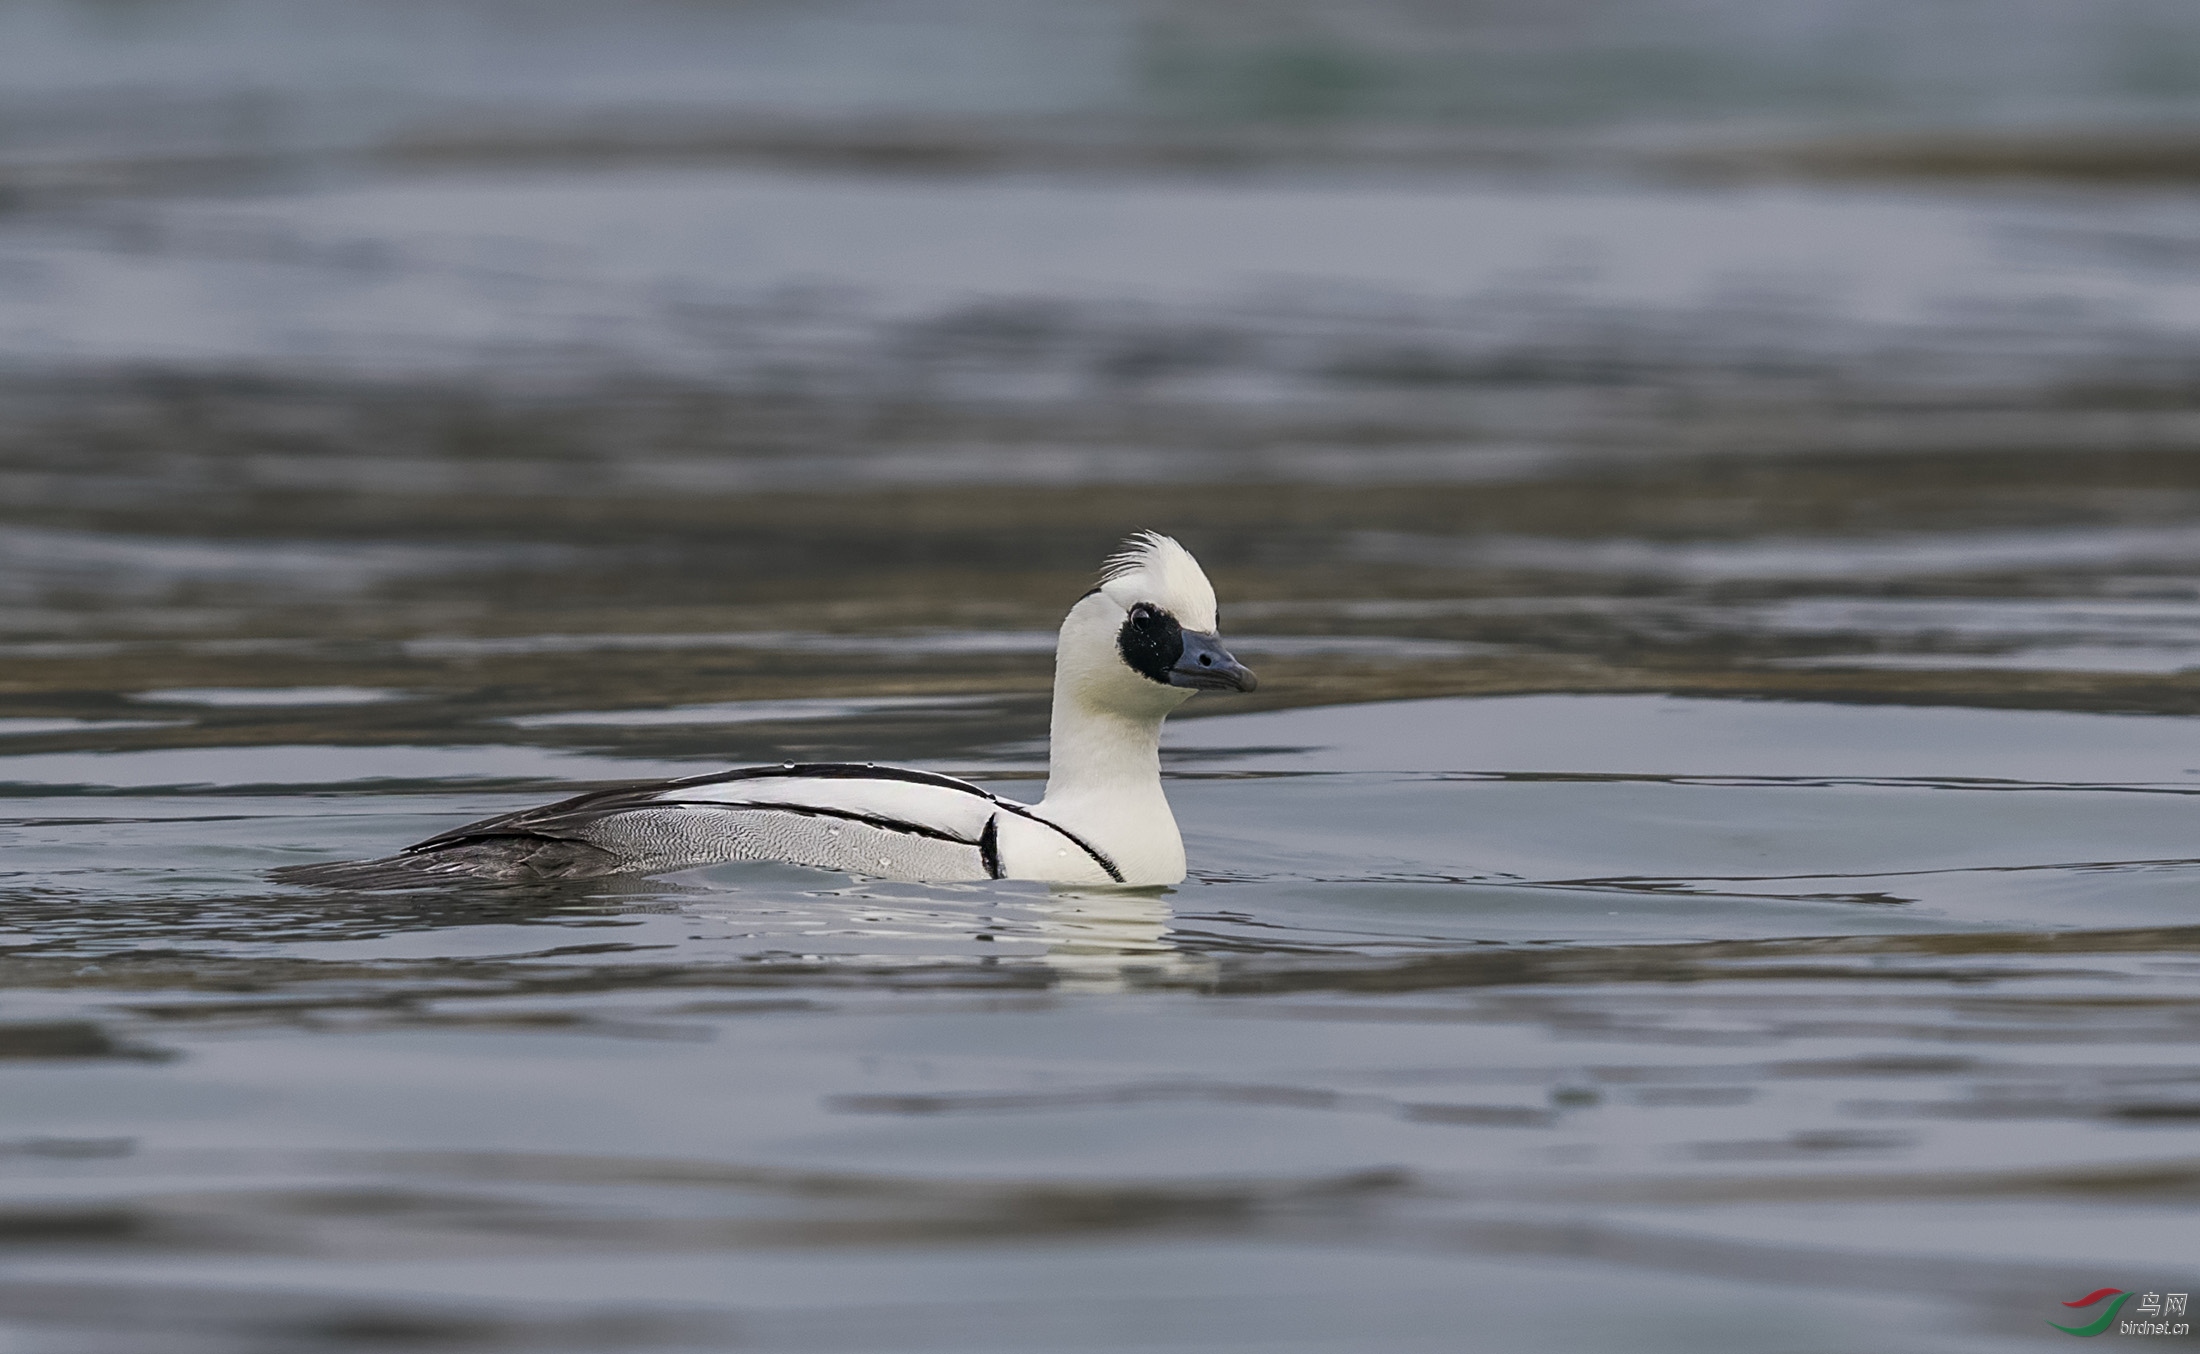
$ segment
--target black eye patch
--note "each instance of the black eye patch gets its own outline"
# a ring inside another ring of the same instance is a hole
[[[1125,663],[1141,675],[1159,684],[1169,685],[1169,672],[1183,655],[1182,629],[1174,617],[1148,604],[1140,603],[1132,608],[1118,635],[1118,649]]]

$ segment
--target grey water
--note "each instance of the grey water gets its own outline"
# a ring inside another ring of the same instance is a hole
[[[0,1354],[388,1350],[1996,1350],[2048,1342],[2094,1289],[2189,1294],[2200,1227],[2200,270],[2200,19],[2176,5],[1635,4],[465,3],[48,0],[0,9]],[[468,819],[613,782],[791,759],[899,761],[1037,797],[1054,626],[1122,535],[1169,530],[1206,563],[1257,695],[1197,697],[1169,726],[1163,761],[1193,874],[1170,891],[912,885],[754,865],[587,885],[345,894],[271,884],[271,868],[382,853]]]

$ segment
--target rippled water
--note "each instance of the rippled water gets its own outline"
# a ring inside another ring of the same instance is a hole
[[[2094,1289],[2190,1291],[2200,1182],[2200,687],[2200,208],[2180,127],[2200,101],[2192,21],[2178,6],[2039,4],[1991,23],[1859,2],[1435,12],[1418,6],[632,6],[469,4],[424,10],[208,3],[18,5],[0,15],[0,1354],[421,1349],[1998,1350],[2042,1340]],[[1194,874],[1173,891],[920,887],[760,866],[558,888],[329,894],[268,883],[272,867],[367,855],[586,785],[780,759],[905,761],[1037,798],[1053,627],[1116,540],[1141,527],[1176,532],[1207,564],[1258,695],[1193,701],[1163,751]]]
[[[444,741],[360,746],[258,742],[307,710],[335,729],[396,703],[303,687],[293,709],[180,692],[160,704],[217,746],[26,752],[0,759],[12,796],[6,924],[7,1326],[23,1348],[337,1348],[506,1342],[529,1347],[1430,1347],[1473,1336],[1528,1347],[1778,1347],[1797,1333],[1905,1348],[1984,1348],[2030,1334],[2046,1299],[2103,1277],[2172,1285],[2191,1239],[2196,1020],[2189,825],[2200,725],[2177,717],[1609,695],[1448,698],[1231,714],[1182,722],[1171,741],[1172,786],[1197,873],[1177,891],[1084,893],[1013,884],[928,889],[742,866],[608,888],[327,896],[262,883],[268,865],[380,850],[566,782],[689,769],[639,748],[522,742],[522,726],[584,740],[673,726],[665,709],[449,726]],[[806,750],[845,736],[1030,791],[1037,746],[999,740],[1029,700],[732,701],[686,712],[681,741]],[[81,743],[174,735],[159,730],[23,729],[17,738]]]

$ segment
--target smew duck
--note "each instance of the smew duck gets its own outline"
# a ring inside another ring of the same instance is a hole
[[[1213,587],[1192,555],[1168,535],[1142,532],[1104,562],[1100,582],[1069,610],[1057,642],[1047,786],[1037,805],[1004,798],[969,782],[937,773],[869,764],[817,763],[758,767],[610,788],[456,827],[383,859],[290,867],[275,873],[284,882],[362,888],[415,887],[459,879],[506,882],[653,874],[730,861],[776,861],[895,880],[948,882],[993,879],[1152,886],[1178,883],[1187,871],[1181,836],[1162,786],[1157,750],[1167,715],[1199,691],[1251,691],[1256,677],[1221,645]]]

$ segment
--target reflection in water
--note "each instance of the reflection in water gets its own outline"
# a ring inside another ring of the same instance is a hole
[[[1211,959],[1181,952],[1173,936],[1172,891],[1037,885],[910,885],[861,880],[838,888],[817,888],[818,873],[795,867],[718,867],[679,878],[710,880],[700,898],[673,893],[682,914],[709,921],[716,930],[713,939],[762,948],[762,954],[787,959],[831,961],[835,966],[906,968],[977,963],[1016,971],[1019,981],[1087,992],[1196,983],[1213,970]]]
[[[1199,957],[1181,953],[1172,940],[1171,890],[1079,889],[1056,886],[1044,900],[1034,900],[1031,912],[1039,936],[1045,941],[1045,961],[1071,991],[1121,991],[1135,981],[1191,981],[1212,967]]]

